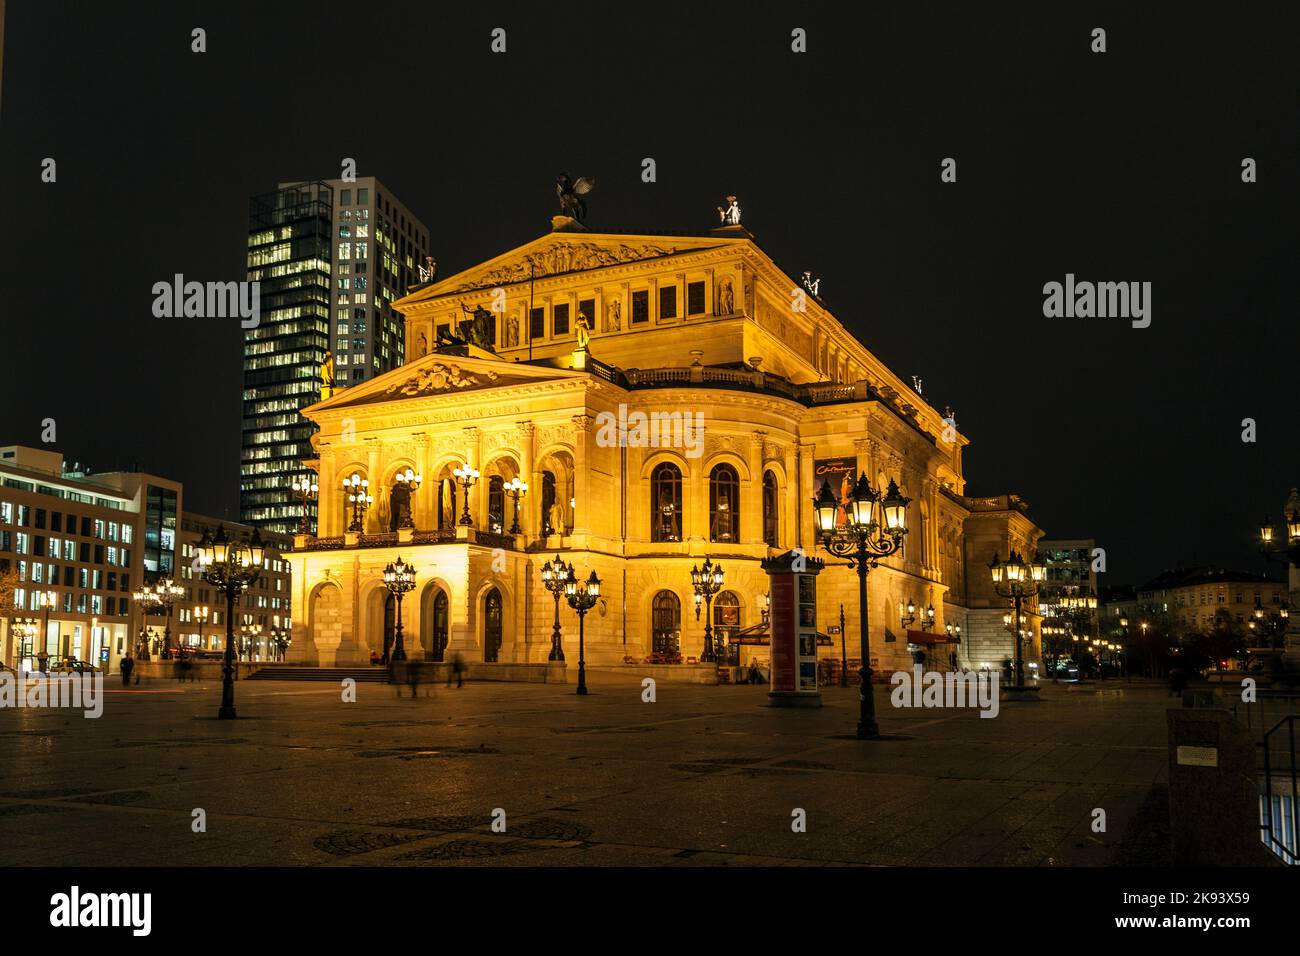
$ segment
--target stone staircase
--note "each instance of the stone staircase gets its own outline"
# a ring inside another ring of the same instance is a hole
[[[314,667],[279,664],[269,664],[259,669],[246,679],[251,680],[273,680],[338,682],[350,678],[358,682],[389,682],[389,670],[382,667]]]

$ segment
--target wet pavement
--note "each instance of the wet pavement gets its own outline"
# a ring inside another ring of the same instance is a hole
[[[772,709],[762,687],[658,684],[656,702],[644,703],[638,677],[597,673],[588,698],[575,697],[572,685],[476,683],[412,699],[383,684],[357,684],[357,702],[345,703],[336,684],[244,680],[237,685],[238,721],[217,721],[220,685],[154,682],[127,689],[110,687],[100,720],[61,710],[0,709],[0,865],[475,865],[479,866],[724,865],[1096,866],[1157,861],[1133,848],[1150,842],[1151,799],[1167,783],[1164,709],[1172,702],[1158,686],[1104,683],[1085,688],[1047,687],[1041,701],[1005,703],[996,719],[980,719],[976,710],[892,709],[886,688],[876,689],[882,741],[855,740],[857,690],[828,688],[822,709]],[[1105,810],[1105,833],[1091,830],[1097,808]]]

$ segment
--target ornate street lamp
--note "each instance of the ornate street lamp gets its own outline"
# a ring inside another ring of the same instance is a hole
[[[165,620],[164,636],[161,659],[168,660],[172,658],[170,635],[170,622],[174,603],[185,594],[185,589],[177,584],[170,578],[161,578],[152,585],[146,585],[136,592],[134,597],[148,612],[160,608],[164,610]]]
[[[907,629],[916,620],[916,605],[910,598],[905,607],[900,607],[900,626]]]
[[[299,533],[305,535],[309,533],[308,513],[310,501],[317,499],[319,492],[319,485],[315,474],[294,477],[291,485],[292,491],[300,497],[302,512],[299,525]]]
[[[511,498],[513,502],[513,521],[509,533],[513,535],[520,534],[519,515],[520,500],[527,495],[528,485],[516,476],[504,484],[504,490]]]
[[[1041,559],[1026,562],[1017,551],[1012,550],[1004,564],[995,553],[989,567],[994,590],[997,594],[1014,602],[1014,628],[1015,640],[1014,680],[1017,688],[1024,688],[1024,664],[1022,648],[1024,636],[1021,620],[1022,604],[1024,599],[1036,595],[1046,575],[1046,565]],[[1032,636],[1032,625],[1028,631]]]
[[[540,573],[544,585],[553,596],[555,607],[552,648],[547,659],[553,661],[565,661],[561,638],[561,628],[558,611],[560,597],[565,591],[568,576],[572,570],[557,554],[552,561],[543,563]]]
[[[720,591],[724,583],[724,572],[720,564],[714,565],[710,557],[706,559],[702,567],[693,566],[690,573],[694,595],[696,619],[699,620],[702,601],[706,607],[704,648],[700,658],[701,662],[711,663],[718,659],[713,646],[712,630],[711,603],[714,595]]]
[[[199,626],[199,649],[204,649],[203,638],[203,628],[210,617],[210,607],[206,605],[196,606],[193,610],[193,616]]]
[[[255,529],[248,540],[229,540],[222,524],[213,535],[206,527],[198,548],[203,580],[215,587],[218,592],[225,595],[227,606],[225,647],[223,657],[222,702],[218,712],[219,719],[234,719],[236,715],[234,700],[234,635],[235,607],[240,594],[258,580],[262,572],[266,555],[259,531]]]
[[[37,596],[38,606],[42,612],[42,620],[40,634],[40,647],[43,652],[48,644],[48,623],[50,610],[55,606],[57,599],[54,591],[40,591]],[[34,645],[33,650],[34,654],[40,654]]]
[[[396,562],[388,564],[383,573],[383,582],[393,596],[396,604],[396,616],[395,639],[393,650],[389,661],[405,661],[407,657],[404,647],[402,617],[403,596],[415,588],[415,573],[413,567],[404,563],[399,556]]]
[[[585,615],[598,601],[601,583],[594,568],[585,583],[579,584],[573,569],[571,565],[567,571],[564,588],[569,606],[579,614],[579,659],[577,695],[588,695],[585,677],[585,640],[584,629]]]
[[[473,520],[470,513],[469,504],[470,490],[482,475],[478,470],[466,464],[453,470],[453,476],[462,483],[464,490],[464,511],[459,521],[459,525],[473,526]]]
[[[414,502],[414,495],[422,483],[422,475],[408,467],[403,471],[398,473],[395,477],[395,484],[403,487],[408,495],[408,502]],[[398,528],[415,528],[413,515],[414,511],[413,504],[409,506],[398,515]]]
[[[874,705],[874,696],[871,682],[867,574],[883,558],[898,552],[906,532],[906,507],[910,499],[902,495],[892,478],[884,496],[872,486],[862,471],[853,491],[851,502],[841,506],[826,480],[813,502],[817,533],[824,547],[833,555],[848,558],[849,567],[857,570],[859,581],[859,605],[861,647],[860,706],[857,734],[859,739],[874,739],[880,736]],[[848,519],[843,526],[836,527],[836,520],[842,507]]]
[[[1300,566],[1300,509],[1291,509],[1284,514],[1284,528],[1286,539],[1284,544],[1275,534],[1275,529],[1270,518],[1266,517],[1260,525],[1260,553],[1268,560]],[[1292,501],[1297,500],[1297,491],[1293,489],[1291,495]]]
[[[369,492],[369,480],[361,477],[358,473],[354,473],[350,478],[343,478],[343,487],[345,502],[345,519],[350,505],[352,517],[346,530],[350,532],[363,533],[365,529],[365,517],[366,513],[373,502],[373,497]]]
[[[11,630],[15,632],[19,639],[18,657],[16,663],[17,667],[21,667],[21,661],[34,657],[34,640],[39,624],[35,617],[21,617],[11,620]]]

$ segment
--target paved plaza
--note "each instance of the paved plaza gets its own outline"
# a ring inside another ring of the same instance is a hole
[[[592,673],[592,696],[578,698],[570,685],[474,683],[411,700],[386,684],[358,684],[356,703],[343,703],[337,684],[246,680],[237,684],[238,721],[217,721],[220,685],[149,682],[127,689],[109,684],[103,717],[92,721],[71,710],[0,710],[0,856],[4,865],[477,865],[482,866],[733,865],[1091,866],[1162,862],[1160,842],[1166,763],[1165,692],[1156,686],[1115,682],[1076,688],[1049,685],[1041,702],[1005,703],[997,719],[980,719],[976,710],[894,710],[884,687],[876,689],[883,741],[854,740],[857,689],[827,688],[821,710],[769,709],[764,687],[659,684],[655,703],[643,703],[637,675]],[[1106,833],[1091,831],[1094,808],[1106,810]],[[794,810],[806,811],[806,832],[792,832]],[[495,809],[505,811],[505,833],[492,832]],[[192,832],[195,809],[206,814],[206,832]]]

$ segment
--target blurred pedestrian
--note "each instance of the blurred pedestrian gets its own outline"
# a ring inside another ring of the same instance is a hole
[[[447,686],[450,687],[454,678],[458,689],[463,687],[464,677],[466,666],[462,655],[457,651],[453,656],[451,670],[450,668]]]

